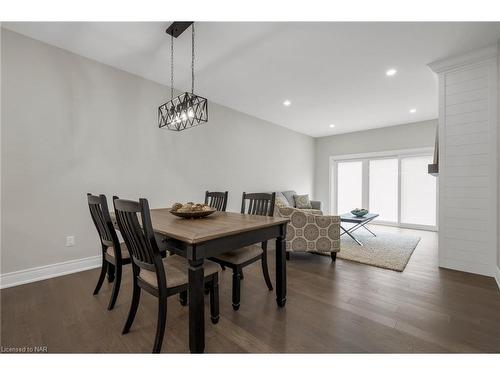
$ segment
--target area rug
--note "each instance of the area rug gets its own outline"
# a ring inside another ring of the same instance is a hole
[[[372,236],[370,233],[364,233],[362,228],[352,234],[364,245],[360,246],[347,235],[341,236],[341,248],[337,256],[339,258],[388,269],[401,272],[404,270],[413,252],[420,240],[420,237],[396,234],[388,233],[376,233],[377,237]]]

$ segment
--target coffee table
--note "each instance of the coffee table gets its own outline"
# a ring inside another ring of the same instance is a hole
[[[352,233],[358,229],[362,227],[376,237],[376,234],[369,229],[365,226],[367,224],[379,216],[379,214],[369,213],[362,217],[358,217],[350,213],[347,213],[340,215],[341,223],[352,223],[356,225],[346,229],[341,224],[340,226],[343,231],[339,236],[346,234],[354,240],[358,245],[363,246],[363,244],[359,240],[354,237]]]

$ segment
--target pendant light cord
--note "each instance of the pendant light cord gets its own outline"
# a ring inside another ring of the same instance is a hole
[[[194,94],[194,82],[195,60],[195,34],[194,23],[193,21],[192,28],[192,53],[191,70],[192,82],[191,89],[191,93]],[[174,37],[172,33],[171,35],[171,48],[170,52],[171,62],[171,82],[170,87],[171,95],[171,99],[173,99],[174,93]]]
[[[173,99],[174,89],[174,45],[173,47],[174,39],[173,34],[171,34],[171,58],[171,82],[170,87],[171,99]]]
[[[192,62],[191,66],[192,74],[192,82],[191,93],[194,94],[194,74],[195,66],[194,68],[195,54],[195,34],[194,21],[192,24]]]

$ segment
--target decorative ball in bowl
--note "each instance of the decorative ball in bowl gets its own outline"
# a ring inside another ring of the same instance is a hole
[[[365,209],[361,209],[357,208],[351,211],[351,212],[354,216],[358,217],[362,217],[366,215],[368,212],[369,211]]]
[[[173,215],[184,218],[188,218],[192,219],[205,217],[214,213],[217,209],[213,208],[206,204],[202,204],[198,203],[196,204],[192,202],[188,202],[184,204],[178,203],[174,203],[170,211]]]

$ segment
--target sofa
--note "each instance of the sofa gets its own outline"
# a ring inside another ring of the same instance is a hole
[[[291,252],[300,252],[329,253],[334,262],[337,254],[340,250],[340,216],[324,216],[320,214],[316,214],[292,207],[276,207],[275,212],[275,216],[289,219],[290,221],[287,226],[286,240],[285,238],[287,259],[289,259]]]
[[[295,202],[294,195],[297,195],[296,191],[291,190],[287,191],[276,192],[276,206],[281,207],[289,207],[296,208]],[[315,201],[311,200],[311,209],[299,209],[304,212],[309,212],[315,214],[322,214],[321,207],[321,201]]]

